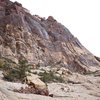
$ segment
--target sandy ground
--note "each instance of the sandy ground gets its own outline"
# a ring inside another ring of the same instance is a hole
[[[99,76],[95,77],[92,75],[88,75],[84,76],[75,74],[71,77],[69,78],[70,80],[69,82],[65,84],[63,83],[50,83],[49,82],[48,87],[50,94],[52,94],[55,96],[51,97],[44,96],[32,94],[26,94],[18,93],[11,91],[14,89],[20,89],[18,88],[23,87],[27,86],[27,85],[19,83],[13,83],[2,80],[2,74],[0,74],[1,78],[0,76],[0,100],[100,100],[100,78]]]

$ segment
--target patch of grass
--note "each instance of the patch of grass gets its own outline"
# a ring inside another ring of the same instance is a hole
[[[44,82],[46,83],[51,82],[59,82],[63,83],[64,81],[62,77],[61,76],[59,77],[54,74],[55,73],[51,71],[47,73],[45,70],[43,74],[41,71],[38,75],[42,77],[40,79]]]

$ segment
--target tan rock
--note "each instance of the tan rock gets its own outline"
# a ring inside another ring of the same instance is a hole
[[[56,72],[59,74],[62,75],[62,71],[60,70]]]
[[[31,75],[26,77],[27,83],[28,84],[33,84],[36,88],[45,89],[46,88],[46,84],[40,80],[38,75],[31,74]]]

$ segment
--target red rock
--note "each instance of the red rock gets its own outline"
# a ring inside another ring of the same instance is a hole
[[[36,65],[45,66],[51,66],[56,64],[60,61],[59,66],[67,68],[74,72],[85,73],[89,71],[94,71],[100,68],[100,61],[92,54],[81,44],[77,38],[75,38],[67,28],[58,22],[51,16],[50,15],[47,19],[39,20],[42,18],[38,16],[33,16],[23,8],[21,4],[17,2],[14,3],[8,0],[0,0],[0,9],[0,53],[1,57],[5,57],[17,62],[21,55],[26,58],[29,62]]]

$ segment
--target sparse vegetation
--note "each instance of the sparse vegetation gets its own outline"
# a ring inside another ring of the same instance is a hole
[[[0,70],[4,65],[5,63],[3,59],[0,59]]]
[[[51,71],[49,72],[44,71],[44,73],[40,72],[39,75],[40,76],[42,77],[40,79],[44,82],[46,83],[51,82],[62,82],[60,83],[64,82],[63,78],[61,76],[59,77],[54,74],[55,73]]]
[[[10,81],[17,82],[15,81],[19,82],[23,82],[26,76],[27,76],[26,72],[30,72],[31,66],[32,65],[29,65],[27,60],[23,59],[19,60],[18,64],[17,64],[12,61],[8,59],[3,59],[5,60],[0,60],[0,67],[2,68],[4,77],[5,80]],[[43,72],[38,73],[36,72],[33,74],[38,74],[41,78],[40,79],[44,82],[46,83],[51,82],[64,82],[63,78],[60,76],[56,76],[54,72],[52,71],[46,72],[44,69]]]
[[[94,77],[100,76],[100,70],[96,70],[98,71],[90,72],[86,73],[86,75],[91,75],[96,76]]]
[[[3,71],[4,79],[5,79],[9,81],[15,81],[13,82],[19,81],[23,82],[23,81],[26,76],[26,72],[30,70],[30,65],[29,65],[27,60],[23,59],[25,60],[22,59],[21,61],[20,59],[18,64],[15,65],[17,66],[12,66],[11,68],[10,64],[11,66],[11,63],[5,62],[5,64],[3,68],[3,70],[4,72]]]

